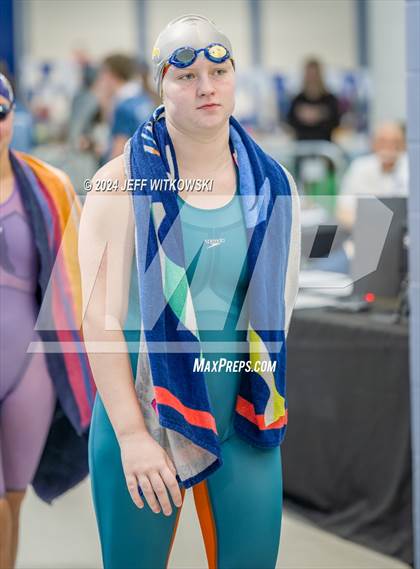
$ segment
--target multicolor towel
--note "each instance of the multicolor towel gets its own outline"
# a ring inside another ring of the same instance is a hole
[[[166,128],[164,106],[156,108],[150,119],[139,127],[125,147],[126,174],[133,188],[133,203],[136,226],[136,254],[140,300],[141,332],[140,351],[136,382],[137,391],[148,429],[174,461],[181,484],[187,488],[199,482],[222,465],[219,436],[207,393],[203,371],[193,371],[195,358],[200,358],[202,354],[185,261],[176,184],[169,189],[156,190],[155,180],[179,180],[175,151]],[[234,426],[237,434],[253,445],[264,448],[278,446],[284,438],[287,421],[287,404],[285,390],[286,356],[286,334],[298,287],[298,274],[300,251],[299,204],[295,185],[290,175],[260,148],[232,116],[230,122],[230,146],[239,171],[239,191],[246,227],[248,248],[247,267],[249,282],[247,297],[247,338],[251,371],[243,374],[235,408]],[[261,362],[273,363],[270,371],[259,371]]]
[[[49,501],[80,481],[88,473],[87,464],[86,441],[81,437],[88,432],[95,394],[95,387],[88,359],[84,349],[81,327],[82,295],[77,249],[78,245],[78,227],[81,208],[69,179],[64,173],[27,154],[10,151],[11,164],[33,232],[39,260],[38,291],[39,312],[36,326],[43,346],[30,346],[29,349],[45,349],[48,368],[57,394],[58,403],[48,439],[35,479],[34,488],[41,497]]]

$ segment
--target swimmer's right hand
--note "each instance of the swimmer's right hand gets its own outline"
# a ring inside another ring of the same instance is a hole
[[[122,463],[128,490],[134,503],[141,509],[144,505],[137,486],[140,486],[146,500],[153,512],[158,513],[162,510],[165,515],[171,515],[172,510],[166,488],[168,488],[174,503],[179,508],[182,504],[182,496],[176,477],[176,469],[171,459],[165,451],[147,431],[143,431],[125,435],[119,438]]]

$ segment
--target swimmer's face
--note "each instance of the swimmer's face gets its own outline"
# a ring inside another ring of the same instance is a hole
[[[181,69],[171,65],[164,76],[162,84],[163,100],[165,107],[165,113],[172,123],[185,132],[197,133],[205,131],[209,132],[216,131],[226,124],[234,109],[235,75],[231,60],[220,63],[211,62],[201,53],[191,66]]]
[[[0,121],[0,153],[4,151],[10,144],[12,138],[13,132],[13,122],[14,112],[13,110],[7,114],[7,115],[4,119]],[[10,101],[4,97],[0,95],[0,105],[10,106]]]

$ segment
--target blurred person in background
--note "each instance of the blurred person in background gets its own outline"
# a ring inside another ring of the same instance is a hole
[[[86,179],[90,179],[99,166],[102,158],[108,146],[109,131],[97,97],[94,91],[94,86],[98,68],[84,50],[78,50],[74,52],[74,57],[79,67],[80,79],[79,87],[74,96],[71,103],[70,118],[68,125],[68,146],[65,160],[62,166],[71,177],[76,190],[83,200],[84,195],[83,184]]]
[[[64,173],[33,157],[10,149],[13,127],[15,100],[12,87],[4,75],[0,73],[0,358],[1,364],[0,387],[0,568],[7,569],[14,567],[17,554],[20,510],[28,485],[32,484],[39,497],[49,502],[80,482],[87,475],[87,430],[90,423],[94,386],[86,353],[76,351],[83,340],[80,331],[80,278],[77,260],[77,226],[80,209],[70,181]],[[43,342],[55,342],[55,347],[45,352]],[[31,342],[38,344],[34,351],[30,351]],[[42,312],[42,323],[38,328],[38,317]],[[74,347],[70,352],[65,346]]]
[[[335,165],[332,158],[324,155],[318,151],[317,141],[324,141],[331,142],[333,132],[339,125],[340,120],[339,101],[327,88],[323,76],[321,64],[317,59],[309,59],[305,65],[302,91],[292,100],[287,119],[288,124],[292,127],[297,143],[297,152],[294,162],[294,173],[300,187],[304,189],[305,194],[323,196],[334,195],[336,191]],[[314,141],[310,148],[306,148],[305,143],[299,145],[299,141]],[[323,205],[328,208],[328,201]]]
[[[71,146],[77,150],[85,151],[88,150],[94,150],[94,140],[92,136],[92,130],[99,117],[100,112],[99,103],[92,89],[96,78],[97,70],[87,54],[82,50],[78,50],[73,54],[80,68],[81,82],[80,87],[73,98],[71,107],[68,136]]]
[[[379,197],[390,197],[407,196],[409,188],[408,169],[404,128],[396,122],[386,122],[379,125],[375,130],[372,141],[372,153],[355,159],[349,167],[343,179],[340,194],[337,201],[336,216],[341,225],[350,231],[354,224],[357,202],[357,196],[364,195],[371,195]]]
[[[133,134],[137,128],[150,114],[155,107],[158,101],[149,86],[147,68],[146,63],[141,63],[133,57],[122,54],[113,54],[104,59],[100,67],[94,89],[105,117],[110,127],[110,139],[108,148],[102,161],[106,161],[119,155],[123,152],[125,143]]]
[[[332,132],[339,124],[340,120],[339,103],[337,98],[328,91],[324,81],[321,64],[317,59],[309,59],[305,64],[303,84],[303,89],[292,101],[287,120],[288,124],[293,128],[297,140],[322,140],[331,141]]]
[[[343,178],[336,204],[336,219],[350,236],[337,250],[330,254],[328,258],[318,260],[312,264],[312,269],[326,270],[346,273],[350,273],[350,263],[354,255],[354,246],[351,236],[352,230],[355,222],[358,197],[364,196],[389,197],[407,196],[409,189],[409,173],[406,149],[404,128],[399,124],[394,122],[386,122],[379,125],[375,131],[372,140],[372,153],[355,159],[350,165]]]

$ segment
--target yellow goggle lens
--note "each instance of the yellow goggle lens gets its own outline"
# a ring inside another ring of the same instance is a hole
[[[211,56],[216,58],[220,58],[224,57],[227,53],[227,51],[225,47],[221,45],[214,45],[209,48],[208,51]]]

